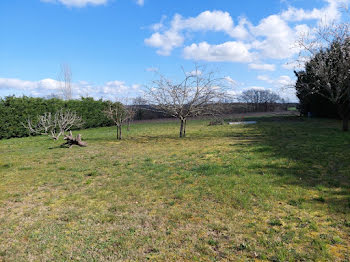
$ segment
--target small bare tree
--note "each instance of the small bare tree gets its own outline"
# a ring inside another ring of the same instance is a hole
[[[227,95],[224,89],[224,78],[218,78],[213,70],[208,72],[204,66],[195,65],[195,69],[189,73],[183,70],[184,78],[181,82],[176,83],[162,75],[160,75],[159,79],[154,81],[153,82],[151,87],[147,88],[147,96],[148,102],[158,110],[180,120],[180,128],[179,137],[186,137],[186,125],[188,117],[194,117],[204,115],[213,115],[218,113],[220,103]]]
[[[33,122],[29,117],[26,124],[22,123],[23,126],[28,130],[30,134],[41,134],[50,135],[53,139],[58,140],[60,136],[65,134],[65,132],[70,131],[74,127],[81,127],[83,124],[83,120],[76,112],[68,110],[61,109],[53,115],[49,111],[40,116],[37,116],[37,121]]]
[[[120,140],[122,139],[122,127],[125,122],[130,121],[133,117],[134,116],[132,108],[127,106],[120,102],[116,102],[114,103],[110,102],[104,112],[107,117],[113,121],[117,128],[117,139]]]
[[[48,135],[52,128],[54,128],[55,122],[54,124],[53,118],[51,112],[47,112],[40,116],[37,116],[37,119],[34,124],[33,121],[29,118],[27,119],[27,123],[22,123],[23,126],[28,130],[30,134],[35,134]]]
[[[73,111],[61,109],[60,110],[56,112],[54,122],[55,122],[57,127],[56,129],[57,131],[53,137],[57,140],[60,136],[65,134],[65,132],[69,131],[74,127],[82,127],[83,123],[83,121],[81,117],[74,111]]]
[[[58,79],[59,87],[62,94],[63,99],[67,100],[71,100],[72,98],[72,72],[70,67],[69,64],[62,64],[61,66],[61,70]]]
[[[133,99],[132,100],[132,106],[134,110],[134,119],[138,119],[139,120],[143,119],[144,115],[145,112],[149,110],[150,109],[145,107],[148,107],[148,101],[142,97],[137,97]]]
[[[147,105],[148,103],[148,101],[142,97],[138,96],[140,97],[133,98],[135,99],[132,99],[132,103],[134,106],[138,106]]]
[[[130,125],[133,120],[134,120],[137,110],[136,106],[132,105],[128,105],[130,106],[127,106],[127,109],[129,117],[128,116],[127,123],[127,131],[131,130],[130,129]]]

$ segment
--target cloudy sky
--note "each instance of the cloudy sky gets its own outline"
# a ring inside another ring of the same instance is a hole
[[[73,75],[74,96],[92,96],[96,98],[111,99],[118,97],[133,97],[142,95],[142,88],[156,77],[156,70],[175,79],[181,79],[181,66],[189,70],[198,62],[216,70],[232,84],[232,92],[238,93],[248,88],[263,88],[270,89],[291,100],[295,100],[291,86],[294,80],[293,72],[295,58],[299,50],[294,43],[299,35],[310,30],[322,21],[326,22],[343,19],[339,8],[349,1],[347,0],[176,0],[0,0],[0,97],[15,95],[46,96],[59,93],[57,81],[61,64],[65,63],[70,65]]]

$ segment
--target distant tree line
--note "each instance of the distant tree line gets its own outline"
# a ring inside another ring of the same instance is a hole
[[[242,92],[242,93],[238,98],[239,102],[245,103],[249,110],[249,111],[256,112],[262,112],[275,111],[278,107],[278,103],[285,103],[285,100],[281,98],[278,94],[270,90],[260,89],[250,89]]]
[[[119,131],[119,125],[124,124],[129,125],[131,120],[140,120],[168,118],[173,116],[154,106],[148,104],[146,100],[139,98],[134,99],[130,105],[124,105],[121,103],[111,103],[110,101],[98,100],[91,98],[84,98],[73,100],[65,100],[57,98],[44,99],[46,98],[20,97],[9,96],[4,98],[0,98],[0,139],[16,137],[24,137],[32,134],[47,133],[40,130],[37,125],[40,119],[48,121],[49,116],[53,117],[62,110],[66,112],[73,112],[83,120],[79,127],[84,129],[89,128],[117,125]],[[290,104],[283,104],[278,101],[266,103],[261,103],[257,106],[254,100],[246,100],[245,102],[235,103],[224,103],[220,105],[220,113],[227,115],[237,113],[243,113],[259,111],[265,111],[286,110]],[[38,130],[32,130],[32,132],[28,132],[28,120],[30,120],[33,128],[36,126]],[[213,108],[207,108],[211,113]],[[72,129],[78,128],[78,126],[73,126]],[[207,110],[204,106],[203,110]]]
[[[22,97],[9,96],[4,98],[0,98],[0,139],[16,137],[24,137],[29,135],[44,134],[48,133],[53,138],[57,138],[63,134],[60,125],[55,118],[63,115],[59,113],[64,111],[65,115],[71,113],[81,118],[81,124],[77,125],[72,125],[70,129],[84,128],[82,129],[117,125],[118,132],[118,138],[122,135],[119,127],[123,124],[129,125],[132,120],[157,119],[171,117],[163,112],[158,111],[155,107],[148,105],[144,99],[138,98],[134,99],[130,105],[125,105],[120,102],[114,102],[103,100],[96,100],[90,97],[71,100],[56,98],[36,98],[24,96]]]

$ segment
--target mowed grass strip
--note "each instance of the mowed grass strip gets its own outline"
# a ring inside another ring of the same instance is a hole
[[[52,141],[43,136],[0,141],[0,261],[114,261],[118,260],[141,261],[147,260],[160,261],[348,261],[350,257],[350,134],[339,131],[339,122],[330,120],[311,120],[294,117],[258,118],[258,125],[208,126],[208,121],[196,120],[188,122],[188,138],[178,139],[178,122],[135,123],[129,132],[124,130],[124,141],[116,141],[116,128],[101,128],[79,131],[90,146],[84,148],[63,149],[58,147],[61,142]]]

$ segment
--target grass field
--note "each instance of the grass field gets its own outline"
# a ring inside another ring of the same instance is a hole
[[[340,123],[332,120],[312,120],[293,117],[258,118],[258,125],[236,126],[209,126],[205,120],[189,121],[186,139],[178,139],[178,122],[141,123],[132,125],[130,132],[123,131],[125,140],[119,142],[115,138],[115,128],[101,128],[80,131],[90,146],[84,148],[61,149],[56,146],[63,142],[52,141],[45,137],[33,137],[0,141],[0,261],[115,261],[119,260],[186,261],[350,261],[350,133],[340,132]]]

